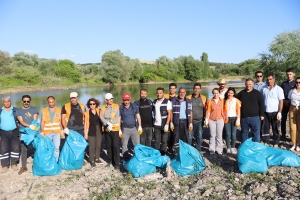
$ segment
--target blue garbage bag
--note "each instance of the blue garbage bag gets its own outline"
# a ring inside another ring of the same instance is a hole
[[[251,137],[242,143],[238,150],[238,156],[237,154],[238,164],[239,169],[242,173],[261,172],[266,172],[268,171],[268,167],[265,156],[265,152],[267,147],[263,144],[257,142],[253,142]]]
[[[300,157],[299,157],[294,153],[290,151],[276,148],[271,147],[267,146],[266,149],[266,159],[268,166],[284,166],[295,167],[299,167],[300,165]]]
[[[132,173],[135,178],[137,178],[156,172],[156,167],[162,168],[166,168],[167,162],[171,159],[167,156],[161,156],[160,151],[140,144],[137,144],[134,148],[134,156],[127,162],[123,162],[124,167],[130,172]]]
[[[31,125],[35,125],[36,126],[36,130],[33,130],[28,127],[22,128],[20,130],[21,134],[22,132],[21,136],[20,140],[21,140],[27,145],[29,145],[34,140],[35,136],[39,134],[40,126],[40,124],[35,120],[33,121],[32,121]]]
[[[179,152],[177,156],[173,159],[171,161],[171,166],[174,171],[180,176],[184,176],[193,175],[201,172],[206,166],[205,162],[203,158],[203,157],[199,151],[190,145],[180,140],[179,141]]]
[[[52,141],[47,137],[42,137],[38,134],[35,138],[33,142],[33,146],[36,150],[34,155],[33,164],[33,175],[36,176],[50,176],[57,175],[61,173],[62,169],[58,164],[54,155],[54,151],[55,147]]]
[[[83,165],[84,159],[84,154],[85,150],[88,145],[88,144],[82,135],[81,136],[78,132],[71,130],[67,138],[60,154],[59,161],[59,165],[65,170],[72,170],[81,169]]]

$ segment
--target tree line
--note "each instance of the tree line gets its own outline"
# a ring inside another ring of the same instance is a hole
[[[285,32],[278,34],[269,46],[268,51],[258,55],[260,59],[250,59],[237,64],[231,63],[223,63],[209,62],[207,53],[203,52],[199,59],[196,59],[191,56],[182,56],[172,59],[165,56],[161,56],[154,62],[142,62],[124,55],[120,50],[105,52],[101,58],[101,62],[97,63],[77,64],[70,60],[61,60],[40,58],[35,54],[28,54],[24,52],[15,53],[12,58],[8,52],[0,50],[0,87],[8,86],[33,85],[70,85],[75,83],[96,84],[102,84],[106,83],[111,84],[129,82],[136,82],[145,83],[153,81],[182,81],[186,80],[190,81],[194,81],[206,79],[217,79],[222,75],[253,77],[256,70],[262,70],[265,74],[273,72],[276,76],[277,81],[281,81],[285,79],[285,70],[289,68],[294,69],[296,73],[300,73],[300,29],[289,32]]]

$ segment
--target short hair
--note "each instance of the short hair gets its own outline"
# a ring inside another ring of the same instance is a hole
[[[47,98],[47,102],[49,99],[54,99],[55,100],[54,96],[48,96]]]
[[[96,105],[96,107],[99,107],[100,103],[100,101],[94,98],[90,98],[87,102],[86,106],[89,108],[90,108],[90,105],[89,105],[91,101],[94,101]]]
[[[24,98],[29,98],[31,102],[31,96],[27,95],[23,95],[22,97],[22,101]]]
[[[141,89],[140,88],[140,92],[145,91],[143,92],[147,92],[147,89],[143,89],[145,88]]]
[[[156,91],[161,90],[164,92],[164,88],[158,87],[156,90]]]
[[[180,86],[179,91],[182,89],[184,89],[186,92],[186,88],[182,87],[181,88]]]
[[[273,73],[268,73],[266,77],[272,76],[275,80],[275,74]]]
[[[263,72],[261,71],[256,71],[255,74],[255,76],[259,73],[263,74]]]
[[[169,89],[171,86],[175,86],[175,88],[177,88],[177,84],[175,83],[170,83],[169,85]]]
[[[220,94],[220,89],[218,88],[213,88],[212,90],[212,94],[214,91],[218,91]]]
[[[251,78],[247,78],[245,81],[245,82],[252,81],[254,84],[254,80]]]
[[[193,87],[193,89],[197,86],[199,86],[201,89],[201,86],[202,88],[201,83],[196,82]]]
[[[236,91],[234,87],[229,87],[224,96],[224,99],[227,100],[228,98],[228,92],[231,91],[234,93],[234,97],[236,97]]]
[[[11,100],[10,96],[3,96],[2,99],[2,101],[11,101]]]
[[[286,70],[286,73],[291,72],[295,73],[294,72],[294,70],[290,68]]]

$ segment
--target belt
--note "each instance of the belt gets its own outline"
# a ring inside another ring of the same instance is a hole
[[[179,119],[179,122],[183,122],[188,120],[187,119]]]
[[[7,131],[2,129],[0,130],[6,132],[10,132],[10,133],[17,130],[17,128],[15,128],[15,129]]]
[[[126,128],[135,128],[135,126],[130,126],[128,127],[123,127]]]

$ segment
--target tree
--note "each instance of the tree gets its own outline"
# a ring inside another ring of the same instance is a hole
[[[21,65],[26,66],[30,66],[34,67],[38,66],[39,61],[38,56],[37,54],[33,54],[33,55],[25,53],[26,52],[19,52],[15,54],[14,53],[13,60],[20,63]]]
[[[210,75],[210,71],[208,58],[208,54],[204,52],[203,51],[201,58],[202,63],[203,61],[204,66],[202,72],[203,72],[202,75],[203,73],[203,78],[208,78]]]
[[[66,60],[68,59],[64,60],[60,60],[55,68],[55,74],[59,77],[64,77],[71,81],[75,83],[80,82],[81,75],[77,68],[76,67],[75,63],[70,60]]]

